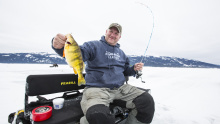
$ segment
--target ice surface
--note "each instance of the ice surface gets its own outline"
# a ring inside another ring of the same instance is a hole
[[[220,69],[187,68],[168,68],[148,67],[144,67],[142,76],[143,80],[147,83],[141,83],[141,80],[133,77],[129,78],[129,83],[136,86],[151,89],[151,93],[154,98],[156,111],[152,124],[220,124],[220,81]],[[11,113],[24,108],[24,97],[26,78],[28,75],[35,74],[52,74],[73,73],[72,69],[67,65],[61,65],[57,68],[51,68],[49,64],[0,64],[0,76],[1,74],[0,83],[1,84],[0,91],[0,96],[1,100],[0,104],[2,108],[0,116],[0,124],[7,124],[8,115]]]

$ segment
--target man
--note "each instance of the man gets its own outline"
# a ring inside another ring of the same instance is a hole
[[[85,116],[80,119],[80,124],[114,124],[114,116],[110,112],[109,108],[109,104],[114,100],[121,100],[124,105],[128,108],[132,110],[127,119],[126,124],[147,124],[151,122],[153,118],[154,112],[154,101],[151,95],[146,92],[128,84],[124,84],[125,80],[125,76],[130,76],[135,75],[136,71],[142,70],[143,66],[143,63],[137,63],[133,66],[130,66],[128,58],[123,51],[119,47],[121,46],[117,43],[121,37],[122,29],[121,25],[116,23],[112,23],[106,31],[105,36],[101,36],[101,40],[97,41],[92,41],[86,42],[80,47],[84,62],[87,61],[86,72],[85,81],[86,79],[86,88],[84,89],[81,104],[82,109]],[[63,34],[57,34],[53,40],[53,48],[58,54],[62,56],[64,44],[65,44],[66,38]]]

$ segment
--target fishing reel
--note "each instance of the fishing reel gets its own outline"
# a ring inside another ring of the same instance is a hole
[[[144,80],[143,82],[141,75],[142,77],[142,73],[143,74],[141,70],[137,71],[136,72],[136,79],[141,78],[141,82],[144,83],[146,82]]]

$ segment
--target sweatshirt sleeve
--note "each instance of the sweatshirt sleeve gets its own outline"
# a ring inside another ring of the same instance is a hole
[[[59,56],[63,57],[63,53],[64,47],[60,49],[57,49],[53,47],[53,44],[52,46],[53,42],[54,37],[51,42],[52,44],[51,44],[52,48]]]
[[[95,54],[96,48],[93,42],[85,42],[84,44],[80,46],[81,51],[83,58],[84,63],[86,61],[91,61],[95,58]]]
[[[130,58],[126,57],[125,69],[124,74],[126,76],[135,76],[136,73],[134,69],[134,65],[132,66],[130,66],[129,59]]]

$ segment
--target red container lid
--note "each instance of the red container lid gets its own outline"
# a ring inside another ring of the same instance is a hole
[[[42,121],[46,120],[50,118],[52,114],[52,107],[50,106],[42,106],[35,108],[32,112],[32,120],[38,122],[38,121]]]

